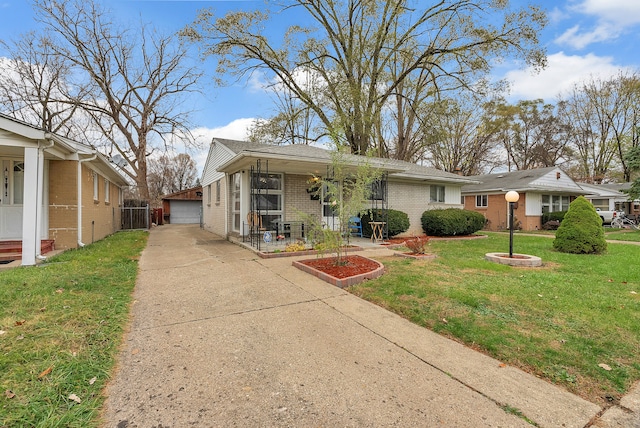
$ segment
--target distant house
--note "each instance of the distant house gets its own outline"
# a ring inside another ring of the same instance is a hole
[[[180,224],[200,224],[202,212],[202,186],[198,186],[193,188],[182,190],[162,197],[163,215],[165,223]]]
[[[2,193],[0,197],[0,244],[8,249],[15,244],[23,265],[33,265],[42,254],[42,240],[53,241],[56,249],[75,248],[102,238],[120,229],[121,220],[122,189],[129,184],[113,167],[107,159],[98,153],[91,146],[53,134],[0,114],[0,165],[2,169]]]
[[[567,210],[571,201],[580,195],[584,195],[585,191],[558,167],[544,168],[475,176],[469,178],[476,180],[478,184],[470,184],[463,186],[462,191],[463,200],[465,209],[477,211],[487,217],[487,230],[505,230],[508,226],[508,204],[504,198],[508,191],[515,190],[521,195],[514,211],[514,217],[522,230],[537,230],[541,228],[543,213]]]
[[[277,146],[214,138],[211,144],[201,181],[203,188],[203,224],[205,229],[225,237],[247,235],[250,223],[258,222],[263,229],[270,229],[277,223],[300,221],[305,214],[314,216],[327,227],[334,228],[338,226],[328,199],[321,195],[316,197],[310,190],[312,176],[330,177],[331,153],[321,148],[305,145],[289,145]],[[366,161],[385,173],[384,178],[374,186],[369,204],[362,209],[381,207],[400,210],[408,214],[411,225],[406,234],[423,234],[420,219],[426,209],[452,207],[461,208],[461,186],[475,182],[472,179],[434,169],[396,160],[346,155],[343,160],[349,167],[354,168]]]
[[[590,184],[586,183],[578,183],[585,191],[585,197],[592,202],[595,207],[603,210],[614,211],[622,211],[629,215],[637,216],[640,215],[640,200],[631,201],[626,193],[621,190],[630,189],[631,183]]]

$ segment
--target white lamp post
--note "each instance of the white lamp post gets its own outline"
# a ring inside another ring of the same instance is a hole
[[[518,192],[514,191],[510,191],[506,193],[505,198],[509,205],[509,219],[510,239],[509,254],[509,258],[513,258],[513,239],[514,223],[513,216],[514,204],[519,200],[519,196]]]

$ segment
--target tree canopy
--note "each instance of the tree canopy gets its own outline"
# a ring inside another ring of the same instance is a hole
[[[271,7],[263,11],[235,11],[218,18],[211,9],[203,11],[195,22],[183,30],[183,35],[200,43],[204,54],[218,59],[218,76],[230,73],[238,78],[261,71],[276,85],[282,87],[313,113],[319,124],[318,131],[327,135],[339,135],[355,154],[365,154],[370,147],[378,150],[383,119],[393,108],[390,104],[392,97],[419,102],[429,98],[434,99],[447,89],[472,88],[479,76],[491,69],[491,62],[499,57],[514,56],[538,67],[545,65],[545,55],[538,42],[538,32],[546,23],[545,14],[533,6],[516,10],[511,9],[509,1],[477,0],[425,1],[397,0],[287,0],[280,12]],[[291,25],[284,32],[281,40],[268,39],[264,31],[272,14],[279,12],[285,13],[290,8],[303,8],[309,20],[309,25]],[[421,94],[404,97],[409,84],[419,84]],[[411,109],[418,110],[420,105],[410,105]]]

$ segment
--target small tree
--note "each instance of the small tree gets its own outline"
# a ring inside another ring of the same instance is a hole
[[[322,226],[315,222],[311,222],[311,236],[322,236],[324,250],[336,253],[336,265],[344,264],[343,256],[344,246],[343,236],[349,237],[349,219],[362,211],[370,195],[371,184],[381,176],[381,171],[373,167],[366,157],[356,156],[344,153],[340,149],[341,145],[337,144],[338,149],[332,152],[331,177],[314,177],[312,188],[316,194],[327,199],[337,216],[340,225],[339,230],[322,229],[316,230]]]
[[[567,253],[580,254],[599,254],[606,251],[607,245],[604,235],[604,231],[602,227],[602,221],[592,204],[584,197],[580,196],[571,203],[569,209],[557,230],[553,245],[556,250]]]

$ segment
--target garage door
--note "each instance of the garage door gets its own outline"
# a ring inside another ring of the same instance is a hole
[[[202,203],[201,201],[178,201],[174,200],[170,202],[170,215],[169,220],[171,224],[200,224],[200,214]]]

